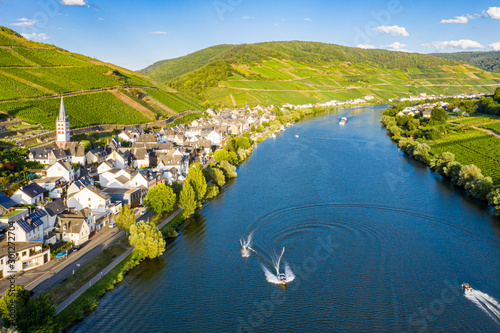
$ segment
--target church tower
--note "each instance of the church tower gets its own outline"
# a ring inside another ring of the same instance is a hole
[[[56,144],[58,148],[64,147],[67,142],[70,142],[70,131],[69,120],[66,114],[63,97],[61,95],[61,101],[59,115],[56,121]]]

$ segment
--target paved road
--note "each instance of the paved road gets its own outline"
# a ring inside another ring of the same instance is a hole
[[[39,267],[20,274],[16,276],[16,284],[20,285],[24,285],[27,290],[32,290],[36,293],[47,290],[61,282],[71,274],[73,269],[78,270],[78,265],[82,266],[100,254],[102,250],[109,247],[117,242],[125,236],[125,232],[121,231],[116,228],[105,227],[104,229],[96,233],[79,251],[71,253],[67,258],[53,259],[45,265]],[[0,295],[3,295],[5,291],[9,288],[10,282],[6,279],[0,279]],[[154,214],[154,212],[149,212],[140,217],[139,213],[142,209],[137,210],[136,219],[140,219]]]
[[[56,309],[57,314],[61,312],[65,308],[68,306],[101,278],[100,273],[95,276],[87,283],[80,288],[59,305]],[[102,272],[104,276],[126,258],[130,254],[134,251],[134,247],[130,247],[121,255],[117,258],[109,265],[105,268]],[[172,214],[159,224],[158,229],[159,229],[171,221],[175,217],[183,211],[180,207]],[[149,212],[142,217],[146,216],[150,213],[155,213],[153,212]]]

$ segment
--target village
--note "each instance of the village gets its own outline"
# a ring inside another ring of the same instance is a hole
[[[115,227],[114,218],[125,204],[135,210],[138,218],[148,213],[141,202],[149,190],[159,184],[181,183],[185,180],[190,164],[197,162],[204,166],[213,161],[213,154],[224,145],[226,138],[247,134],[252,140],[257,142],[285,129],[284,124],[269,130],[269,124],[276,119],[275,109],[284,110],[337,107],[366,104],[373,100],[372,95],[362,98],[344,101],[334,100],[315,104],[247,107],[238,109],[207,110],[202,117],[189,123],[153,130],[137,126],[126,126],[103,147],[97,147],[87,151],[81,142],[72,141],[70,135],[70,121],[67,115],[63,98],[61,98],[59,114],[56,120],[55,142],[48,146],[30,148],[27,160],[37,162],[45,168],[32,171],[36,176],[26,185],[15,191],[10,197],[0,193],[0,278],[39,267],[60,256],[51,253],[51,249],[67,244],[63,257],[92,239],[99,231]],[[398,116],[421,113],[424,118],[430,116],[430,109],[436,105],[447,106],[440,102],[405,108]],[[15,268],[8,265],[7,241],[16,241],[16,253]],[[423,95],[407,99],[416,100],[447,97]],[[16,238],[7,240],[7,231]],[[467,98],[479,98],[467,94]]]

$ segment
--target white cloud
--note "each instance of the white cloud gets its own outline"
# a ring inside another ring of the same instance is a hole
[[[404,49],[406,46],[406,44],[398,42],[394,42],[386,47],[392,50],[395,51],[410,52],[406,49]]]
[[[500,19],[500,7],[489,7],[487,11],[486,12],[491,18],[496,19]]]
[[[368,49],[374,49],[375,47],[374,45],[368,44],[359,44],[358,43],[357,48]]]
[[[370,29],[373,31],[377,31],[385,33],[389,33],[394,36],[402,36],[406,37],[410,35],[409,34],[406,30],[406,28],[397,26],[398,25],[394,25],[392,26],[381,26],[373,28]]]
[[[148,32],[151,34],[164,35],[168,34],[168,32],[160,31],[154,31],[152,32]]]
[[[33,40],[37,40],[44,41],[50,38],[44,33],[38,33],[40,34],[34,33],[21,33],[22,36],[27,39]]]
[[[35,22],[36,24],[37,20],[31,20],[26,18],[22,18],[17,20],[20,22],[12,23],[11,25],[23,27],[27,27],[35,25]]]
[[[249,19],[252,17],[248,16],[243,16],[242,19]]]
[[[453,24],[455,23],[460,24],[464,24],[468,22],[469,18],[465,16],[455,16],[455,18],[451,19],[443,19],[442,18],[441,23],[445,24],[448,23]]]
[[[98,18],[98,20],[103,21],[104,21],[104,18]]]
[[[83,6],[87,5],[86,0],[61,0],[61,2],[59,2],[63,5],[72,6]]]
[[[500,51],[500,42],[497,42],[487,45],[492,48],[492,49],[496,51]]]
[[[425,43],[421,45],[424,47],[438,49],[444,49],[448,48],[457,49],[482,49],[485,47],[479,43],[479,42],[467,39],[468,40],[448,41],[444,41],[440,42],[438,41],[430,43]]]
[[[312,20],[309,18],[304,18],[305,21],[307,21],[311,22]]]

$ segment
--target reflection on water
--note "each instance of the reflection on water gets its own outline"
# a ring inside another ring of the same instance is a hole
[[[103,297],[96,311],[73,328],[71,332],[268,332],[311,331],[366,332],[473,332],[492,332],[500,329],[494,319],[463,295],[460,284],[465,281],[495,299],[500,299],[500,240],[498,219],[492,216],[485,205],[471,199],[422,165],[405,157],[388,138],[380,125],[381,108],[342,109],[312,117],[289,128],[275,139],[258,144],[251,157],[239,167],[238,178],[228,183],[217,199],[211,200],[182,226],[178,238],[168,243],[162,258],[141,264],[124,278],[124,282]],[[272,268],[272,254],[281,252],[286,247],[284,258],[296,279],[285,288],[267,282],[261,265],[269,261]],[[251,234],[254,253],[242,259],[240,239],[246,239]],[[344,127],[337,124],[342,115],[350,118]]]

